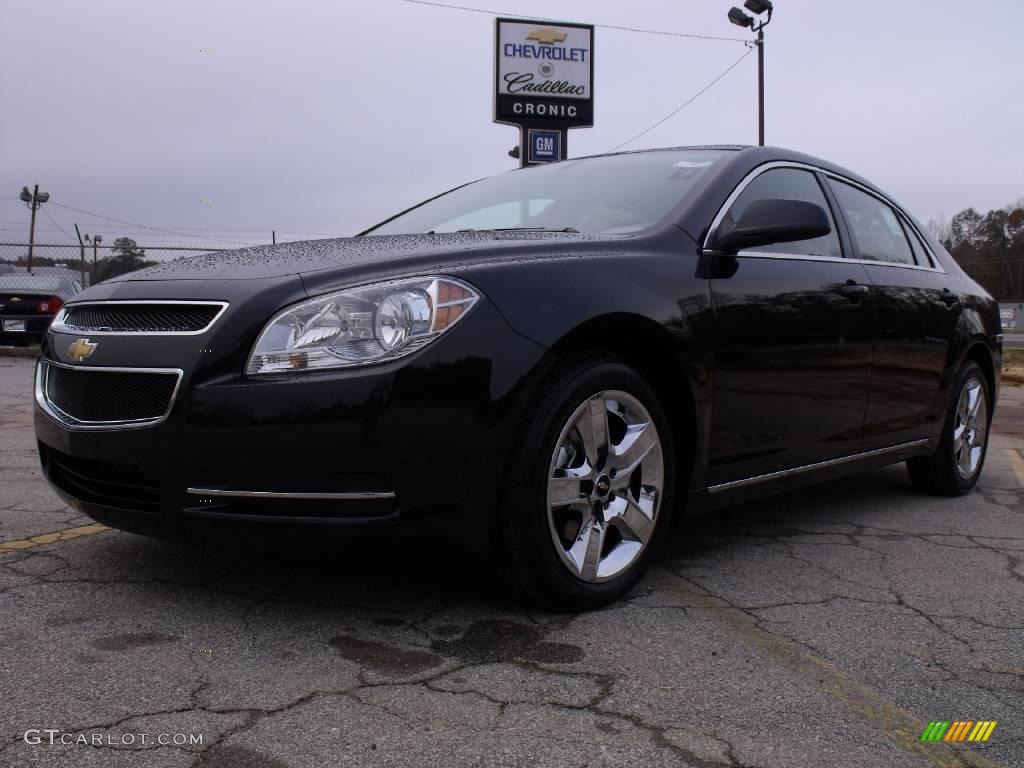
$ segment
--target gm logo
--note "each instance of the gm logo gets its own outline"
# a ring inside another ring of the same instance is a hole
[[[530,129],[528,133],[528,155],[527,159],[529,163],[544,163],[558,161],[561,157],[561,132],[557,131]]]

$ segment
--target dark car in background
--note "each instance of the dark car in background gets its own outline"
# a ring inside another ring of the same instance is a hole
[[[28,273],[24,271],[14,271],[0,274],[0,345],[24,346],[41,341],[54,317],[64,304],[83,289],[82,283],[71,271],[55,271]]]
[[[997,304],[910,215],[881,190],[847,170],[809,156],[773,148],[706,147],[647,151],[569,160],[477,181],[425,202],[354,238],[296,243],[199,256],[129,274],[93,287],[62,308],[44,342],[36,376],[36,430],[44,473],[59,493],[97,520],[131,532],[190,540],[211,525],[243,535],[254,526],[361,527],[436,519],[483,556],[521,598],[560,608],[592,608],[624,594],[648,566],[671,520],[847,473],[905,460],[917,489],[952,496],[969,492],[981,474],[999,381],[1002,342]]]

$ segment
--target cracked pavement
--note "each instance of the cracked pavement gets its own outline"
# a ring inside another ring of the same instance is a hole
[[[571,616],[527,611],[492,591],[478,569],[458,549],[439,539],[383,537],[329,543],[275,542],[245,549],[177,546],[110,530],[0,553],[0,766],[96,766],[296,768],[303,766],[652,766],[817,768],[821,766],[1024,766],[1024,390],[1006,386],[995,419],[987,466],[978,491],[958,500],[914,495],[901,465],[738,507],[677,529],[653,569],[627,599],[598,612]],[[42,480],[35,457],[30,398],[32,360],[0,359],[0,543],[83,526],[92,521],[63,505]],[[961,746],[919,742],[929,720],[999,720],[989,743]],[[103,745],[25,744],[27,729],[57,729],[71,735],[103,734]],[[122,744],[121,734],[202,734],[202,745]]]

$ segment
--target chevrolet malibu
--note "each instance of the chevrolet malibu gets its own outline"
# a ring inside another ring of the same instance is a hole
[[[43,471],[60,495],[98,521],[141,534],[188,541],[219,521],[240,536],[260,525],[345,528],[435,522],[487,559],[519,598],[559,609],[585,609],[611,601],[631,588],[649,565],[673,520],[847,473],[905,461],[915,488],[950,497],[970,492],[982,471],[1001,364],[1002,339],[996,303],[898,203],[869,182],[826,161],[774,148],[705,147],[645,151],[570,160],[475,181],[408,209],[356,237],[250,248],[167,263],[93,286],[63,307],[47,333],[35,377],[35,424]]]

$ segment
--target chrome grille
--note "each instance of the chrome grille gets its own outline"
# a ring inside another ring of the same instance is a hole
[[[222,302],[159,302],[145,301],[135,302],[117,301],[74,304],[68,305],[54,321],[54,330],[78,333],[196,334],[201,333],[209,328],[227,305]]]
[[[37,401],[52,417],[71,427],[92,428],[119,426],[146,426],[162,421],[170,410],[181,376],[181,371],[174,369],[135,369],[68,366],[41,359],[36,386]]]

